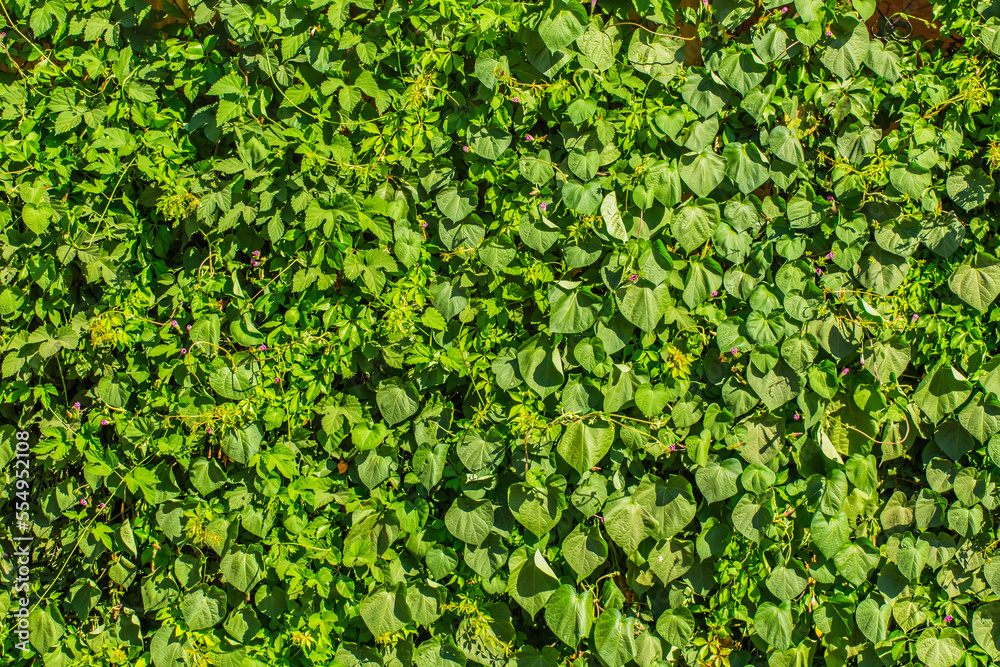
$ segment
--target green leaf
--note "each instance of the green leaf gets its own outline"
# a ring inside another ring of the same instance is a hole
[[[508,580],[507,593],[533,617],[542,609],[559,586],[558,579],[539,550],[530,551],[527,547],[521,547],[511,554],[509,564],[510,575]]]
[[[768,146],[772,154],[782,160],[796,167],[804,161],[804,152],[798,138],[793,130],[785,126],[778,126],[773,129],[768,136]]]
[[[410,382],[402,382],[398,379],[382,381],[376,393],[376,402],[382,416],[390,426],[400,423],[415,414],[419,408],[416,388]]]
[[[887,296],[904,282],[909,269],[908,260],[886,251],[874,244],[869,244],[868,248],[858,263],[858,280],[868,289],[883,297]]]
[[[510,145],[512,138],[509,133],[501,129],[473,127],[468,136],[469,144],[475,153],[491,161],[497,160]],[[462,218],[452,218],[457,220]]]
[[[482,544],[493,528],[494,516],[494,508],[492,502],[488,500],[475,501],[465,496],[460,496],[452,504],[445,516],[445,524],[449,532],[456,538],[474,546],[478,546]]]
[[[583,184],[573,180],[563,183],[561,197],[567,207],[584,215],[594,215],[597,211],[602,202],[601,186],[599,181],[593,180]]]
[[[568,3],[556,2],[542,19],[537,28],[538,32],[546,46],[553,52],[558,51],[570,45],[584,34],[588,21],[586,13],[581,4],[572,2]]]
[[[219,567],[226,581],[241,591],[247,592],[263,578],[263,567],[256,554],[251,554],[241,551],[231,551],[222,560]]]
[[[994,192],[994,180],[979,168],[974,169],[968,165],[961,165],[953,170],[949,175],[947,180],[946,189],[949,197],[964,210],[973,210],[985,204],[987,200]]]
[[[766,579],[766,585],[769,591],[778,599],[782,601],[792,601],[805,591],[809,581],[805,573],[798,566],[786,567],[775,567]]]
[[[700,490],[708,503],[713,503],[728,499],[738,493],[737,481],[743,471],[742,466],[736,458],[730,458],[718,463],[711,463],[698,469],[695,474],[696,481]]]
[[[820,55],[820,62],[842,80],[849,78],[860,68],[868,52],[870,43],[868,30],[865,24],[850,16],[841,16],[830,28],[834,35],[825,44],[825,48]]]
[[[742,143],[738,142],[728,143],[722,153],[726,163],[726,173],[730,178],[744,194],[748,194],[763,185],[769,179],[769,164],[767,159],[753,142]]]
[[[949,287],[960,299],[980,312],[984,312],[1000,294],[1000,263],[987,255],[978,255],[968,258],[958,267],[949,279]]]
[[[718,70],[720,76],[727,85],[741,95],[745,95],[760,84],[764,79],[767,73],[767,68],[752,52],[729,51],[723,58]]]
[[[765,536],[773,518],[770,510],[762,504],[754,501],[749,494],[745,494],[739,500],[732,513],[733,526],[745,537],[757,544]]]
[[[668,297],[668,290],[666,285],[662,284],[654,286],[645,280],[634,283],[627,283],[614,292],[620,311],[629,322],[637,326],[643,331],[653,331],[663,316],[665,302]]]
[[[195,631],[208,629],[220,623],[225,616],[227,607],[225,592],[215,587],[201,585],[184,597],[180,607],[185,623],[189,630]]]
[[[438,209],[446,216],[453,221],[458,222],[465,219],[475,208],[478,197],[476,190],[464,187],[460,191],[457,185],[451,184],[442,189],[437,195],[435,199]]]
[[[935,628],[926,628],[917,639],[916,646],[917,655],[927,667],[951,667],[959,662],[963,656],[965,643],[959,631],[954,628],[946,628],[939,630]]]
[[[371,594],[360,602],[359,608],[362,619],[370,632],[376,637],[397,632],[411,622],[410,612],[406,600],[406,587],[400,584],[391,590],[381,590]]]
[[[554,345],[550,349],[546,349],[546,345],[550,344],[548,337],[533,337],[518,351],[517,358],[521,375],[530,388],[536,392],[543,399],[556,392],[562,386],[564,379],[561,356],[558,347]]]
[[[41,654],[47,653],[58,645],[65,631],[57,605],[48,605],[44,610],[38,606],[32,609],[28,616],[28,636],[31,646]]]
[[[562,556],[576,574],[578,582],[588,577],[599,566],[605,562],[608,556],[608,545],[601,535],[599,529],[578,524],[562,543]]]
[[[578,289],[580,282],[557,281],[550,284],[548,295],[550,309],[549,328],[550,333],[582,333],[591,328],[596,321],[600,310],[601,300],[589,292]]]
[[[456,644],[452,636],[444,634],[432,637],[421,643],[413,653],[413,664],[417,667],[464,667],[468,661],[465,654]]]
[[[605,609],[598,618],[594,626],[594,638],[593,648],[607,667],[622,667],[634,658],[636,653],[634,638],[634,632],[635,618],[627,617],[618,609]]]
[[[227,431],[222,439],[222,447],[227,457],[243,465],[248,465],[249,461],[259,452],[262,439],[262,434],[256,424],[250,424],[241,429]]]
[[[768,602],[763,602],[758,608],[753,620],[753,626],[755,633],[763,639],[772,649],[785,650],[791,645],[791,637],[794,626],[791,610],[791,605],[789,601],[785,601],[778,605]]]
[[[868,578],[870,574],[878,564],[880,560],[879,551],[867,540],[862,538],[843,547],[835,554],[833,559],[836,565],[837,572],[849,582],[855,586],[861,586]]]
[[[635,69],[658,81],[666,86],[685,62],[685,44],[684,40],[660,34],[651,34],[646,31],[634,30],[628,49],[628,59]]]
[[[616,56],[622,44],[618,39],[618,28],[609,28],[602,31],[595,24],[590,24],[585,32],[577,40],[577,46],[583,55],[590,59],[601,72],[605,71],[611,68],[616,62]]]
[[[720,220],[720,211],[717,203],[704,200],[697,200],[697,202],[686,205],[673,214],[672,234],[680,243],[685,252],[689,254],[703,245],[707,240],[711,238]]]
[[[580,594],[574,586],[563,584],[550,597],[545,608],[545,620],[554,635],[571,648],[577,648],[582,640],[589,636],[594,620],[594,604],[593,595],[589,589]]]
[[[913,395],[913,400],[917,405],[932,422],[938,423],[946,416],[954,412],[971,394],[971,388],[965,376],[948,363],[941,362],[921,381]]]
[[[675,647],[684,648],[692,638],[696,625],[693,613],[686,607],[677,607],[679,608],[668,609],[662,613],[656,624],[656,633]]]
[[[886,604],[880,605],[874,598],[867,598],[858,605],[855,613],[855,617],[859,628],[867,639],[875,644],[885,641],[888,635],[888,628],[892,613],[892,604]]]
[[[564,506],[564,489],[549,485],[543,488],[526,484],[514,484],[508,490],[507,498],[510,510],[517,521],[535,536],[540,537],[547,535],[558,522],[562,514],[561,506]]]
[[[586,421],[581,420],[570,423],[567,427],[559,441],[557,448],[558,453],[567,463],[581,474],[597,465],[609,451],[614,440],[614,427],[602,420],[594,421],[590,420]]]
[[[1000,660],[1000,603],[992,602],[979,607],[974,613],[972,620],[972,633],[979,647],[983,648],[993,661]]]
[[[710,76],[704,76],[696,73],[689,75],[681,90],[684,101],[703,117],[707,118],[716,114],[728,103],[731,96],[729,89],[713,80]]]
[[[607,232],[610,236],[623,242],[627,241],[629,237],[620,212],[618,208],[616,193],[612,191],[605,196],[601,208],[602,217],[605,223]]]

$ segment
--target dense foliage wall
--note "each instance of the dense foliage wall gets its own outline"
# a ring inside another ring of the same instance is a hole
[[[137,0],[1,0],[0,156],[3,545],[0,637],[5,664],[404,667],[698,665],[989,665],[1000,659],[1000,568],[996,484],[1000,459],[1000,268],[996,191],[1000,1],[933,2],[933,18],[952,49],[908,39],[907,17],[885,20],[872,0],[705,0],[683,7],[654,0],[507,2],[333,0],[144,2]],[[16,450],[24,436],[31,442],[30,647],[16,633]]]

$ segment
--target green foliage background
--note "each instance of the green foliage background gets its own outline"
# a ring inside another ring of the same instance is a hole
[[[211,0],[155,12],[141,0],[3,0],[0,161],[3,516],[14,516],[14,430],[33,433],[34,539],[30,652],[19,652],[10,622],[0,625],[5,664],[403,667],[645,665],[990,665],[1000,659],[1000,560],[996,559],[1000,394],[996,180],[1000,1],[934,2],[935,20],[959,45],[951,54],[905,39],[874,40],[863,22],[877,12],[873,0],[715,1],[684,8],[659,2],[259,1]],[[1,561],[0,611],[10,611],[14,562]]]

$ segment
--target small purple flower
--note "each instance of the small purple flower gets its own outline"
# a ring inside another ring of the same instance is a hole
[[[178,322],[176,320],[172,320],[171,322],[171,326],[175,328],[179,328]]]
[[[815,274],[819,276],[823,273],[821,268],[817,268],[815,272],[817,273]]]
[[[637,274],[632,274],[629,276],[629,280],[633,282],[637,281],[638,277]]]
[[[192,326],[191,324],[187,324],[189,325],[186,325],[186,328],[189,332],[192,328]]]
[[[832,251],[831,251],[827,253],[826,258],[826,259],[830,260],[834,259],[835,255],[836,254]]]
[[[99,423],[103,426],[105,426],[109,424],[109,421],[106,419],[104,419]]]
[[[849,372],[849,368],[846,368],[846,367],[842,370],[841,375],[843,376],[847,375]]]
[[[781,8],[781,13],[784,14],[788,12],[788,8],[787,6]]]
[[[75,402],[73,406],[75,410],[79,411],[81,409],[81,405],[80,402]]]
[[[950,615],[946,615],[944,618],[944,622],[946,623],[950,623],[953,619],[954,618]]]
[[[602,524],[603,524],[605,520],[604,519],[602,516],[597,516],[597,517]]]
[[[801,416],[799,414],[795,414],[793,418],[795,421],[800,420]]]
[[[422,228],[426,228],[428,227],[428,223],[426,222],[421,222],[421,226]]]
[[[718,296],[718,292],[717,290],[712,292],[711,296],[715,297]]]
[[[314,36],[316,31],[316,29],[315,27],[310,29],[310,36]]]
[[[252,264],[253,267],[258,267],[258,263],[257,261],[253,261]]]
[[[544,212],[547,208],[547,204],[544,202],[543,201],[540,205],[540,209]]]
[[[81,498],[80,501],[79,501],[82,506],[87,506],[87,501],[85,498]]]
[[[916,323],[919,317],[919,315],[915,313],[914,313],[912,317],[912,322],[915,323]]]
[[[826,201],[831,203],[834,201],[834,197],[833,195],[829,195],[827,196],[826,197]]]
[[[706,7],[708,7],[709,3],[709,0],[702,0],[702,4]]]
[[[182,355],[185,355],[187,353],[187,349],[182,347],[180,351]]]
[[[519,103],[519,98],[517,97],[513,97],[512,100],[513,103]]]
[[[101,502],[98,506],[99,509],[104,509],[105,507],[105,503]]]
[[[736,355],[739,353],[738,348],[734,347],[731,350],[731,354]]]
[[[265,344],[261,344],[259,347],[259,348],[260,351],[264,351],[268,348],[267,347]]]
[[[527,134],[525,138],[526,138],[527,141],[533,141],[533,138],[531,134]]]
[[[281,382],[280,378],[279,377],[275,377],[274,380],[276,384],[280,384]]]
[[[208,428],[207,431],[208,434],[213,434],[213,432],[214,432],[212,428]]]
[[[469,147],[467,146],[463,146],[462,150],[464,151],[462,152],[467,152],[469,151]]]
[[[674,451],[676,450],[676,446],[675,444],[671,444],[669,447],[669,451],[673,452]]]
[[[833,35],[832,31],[828,30],[826,32],[826,36],[828,37],[832,37]]]
[[[259,257],[260,255],[260,251],[258,250],[254,250],[251,254],[255,257]]]

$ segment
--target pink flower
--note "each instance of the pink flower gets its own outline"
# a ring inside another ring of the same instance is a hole
[[[274,380],[276,384],[280,384],[281,382],[280,378],[276,377],[275,376]]]
[[[831,204],[834,200],[834,196],[830,195],[826,196],[826,201],[830,202]]]
[[[212,434],[214,432],[212,428],[208,428],[207,431],[208,434]]]
[[[104,509],[105,507],[105,503],[101,502],[98,506],[99,509]]]
[[[528,134],[525,137],[527,141],[533,141],[533,139],[532,135]]]
[[[821,268],[817,268],[816,271],[815,271],[818,276],[822,275],[822,270]]]
[[[259,348],[260,351],[264,351],[268,348],[267,347],[265,344],[261,344],[259,347]]]
[[[847,375],[849,372],[849,368],[846,368],[846,367],[842,370],[841,375],[843,376]]]
[[[718,296],[718,292],[717,290],[712,292],[711,296],[715,297]]]
[[[467,146],[463,146],[462,150],[464,151],[462,152],[467,152],[469,151],[469,147]]]
[[[828,30],[826,32],[826,36],[830,37],[834,36],[833,35],[832,31]]]
[[[257,261],[253,261],[252,264],[253,267],[258,267],[258,263]]]
[[[186,328],[189,332],[192,328],[192,325],[188,324],[187,326],[186,324]]]
[[[171,322],[171,326],[175,328],[179,328],[178,322],[176,320],[172,320]]]
[[[798,420],[802,417],[798,414],[795,414],[793,418],[794,420]]]
[[[834,259],[835,255],[836,254],[832,251],[830,252],[828,252],[826,256],[826,259],[830,260]]]
[[[676,446],[675,444],[671,444],[668,449],[672,452],[676,450]]]
[[[79,501],[82,506],[87,506],[87,500],[83,498],[81,498],[80,501]]]
[[[540,204],[540,208],[543,212],[544,211],[547,209],[547,204],[544,202]]]
[[[81,405],[80,402],[75,402],[73,406],[74,408],[75,409],[79,411],[81,409]]]
[[[708,7],[709,3],[709,0],[702,0],[702,4],[706,7]]]
[[[636,275],[638,274],[632,274],[629,276],[629,280],[634,282],[637,281],[638,276]]]
[[[784,14],[788,12],[788,8],[787,6],[781,8],[781,13]]]
[[[914,313],[912,317],[912,322],[915,323],[916,323],[919,317],[919,315],[915,313]]]
[[[182,356],[183,355],[187,353],[187,349],[186,348],[182,348],[180,352],[181,352]]]
[[[260,251],[258,250],[254,250],[251,254],[255,257],[259,257],[260,255]]]
[[[597,516],[597,517],[602,524],[604,523],[604,518],[601,516]]]
[[[954,618],[950,615],[946,615],[944,618],[944,622],[946,623],[950,623],[953,619]]]
[[[519,103],[519,98],[517,97],[513,97],[512,100],[513,103]]]
[[[106,419],[104,419],[99,423],[103,426],[105,426],[109,424],[109,421]]]
[[[731,350],[731,354],[736,355],[739,353],[738,348],[734,347]]]
[[[422,228],[426,228],[428,227],[428,223],[426,222],[422,222],[421,225]]]

